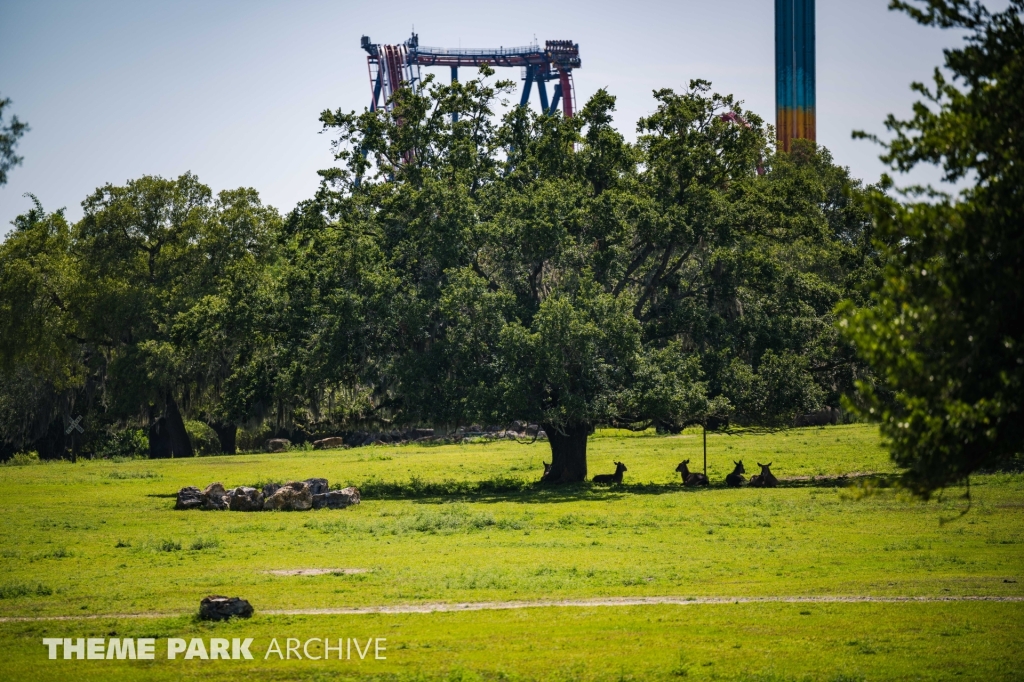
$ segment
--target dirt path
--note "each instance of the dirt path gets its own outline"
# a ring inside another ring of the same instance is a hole
[[[259,610],[260,615],[356,615],[379,614],[421,614],[443,612],[466,612],[470,611],[560,607],[620,607],[654,605],[704,605],[760,603],[790,603],[794,604],[833,603],[909,603],[978,602],[1024,602],[1024,596],[925,596],[915,597],[893,596],[790,596],[768,597],[704,597],[656,596],[652,597],[620,597],[562,600],[403,604],[347,608]],[[171,618],[189,614],[157,613],[139,613],[135,614],[81,615],[26,617],[0,617],[0,623],[48,621],[68,621],[110,619]]]

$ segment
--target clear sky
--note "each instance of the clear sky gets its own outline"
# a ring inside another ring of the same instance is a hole
[[[684,88],[692,77],[711,80],[716,91],[732,93],[774,124],[773,0],[717,0],[546,2],[407,2],[210,0],[73,2],[0,0],[0,94],[15,100],[10,110],[32,126],[17,150],[25,159],[0,190],[0,233],[7,232],[11,219],[31,206],[24,193],[35,193],[48,211],[65,206],[71,218],[81,217],[80,202],[96,187],[148,174],[172,177],[191,170],[215,190],[249,185],[284,213],[317,189],[317,170],[332,165],[328,139],[319,133],[318,115],[323,108],[363,109],[369,101],[369,81],[359,36],[367,34],[377,43],[401,43],[415,26],[422,46],[489,47],[524,45],[534,40],[571,39],[579,44],[583,67],[574,73],[579,105],[600,86],[618,97],[617,125],[632,138],[637,119],[653,110],[652,89]],[[850,140],[853,128],[882,133],[885,114],[908,115],[913,100],[909,82],[929,79],[944,47],[959,44],[960,35],[919,26],[903,14],[886,10],[888,0],[817,0],[817,139],[857,176],[873,182],[884,169],[871,142]],[[499,76],[519,79],[519,70],[499,70]]]

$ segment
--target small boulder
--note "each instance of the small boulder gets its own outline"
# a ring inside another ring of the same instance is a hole
[[[263,486],[262,490],[264,499],[268,498],[274,494],[278,490],[283,486],[278,483],[268,483]]]
[[[281,438],[274,438],[266,441],[265,446],[265,450],[268,452],[284,452],[291,446],[291,442],[289,440]]]
[[[326,493],[329,489],[328,479],[323,478],[311,478],[304,481],[313,496]]]
[[[229,493],[229,507],[231,511],[260,511],[263,507],[264,497],[263,492],[251,487],[241,486],[236,488]]]
[[[254,611],[249,601],[236,597],[228,597],[213,595],[201,599],[199,614],[200,619],[217,621],[230,619],[231,617],[246,618],[252,617]]]
[[[202,493],[203,501],[202,509],[206,510],[223,510],[228,509],[230,498],[224,486],[218,481],[207,486]]]
[[[332,449],[339,448],[343,449],[349,447],[341,437],[329,437],[315,441],[314,440],[313,447],[314,450]]]
[[[331,491],[313,496],[313,508],[316,509],[326,508],[331,509],[340,509],[360,503],[360,494],[357,488],[353,487],[349,487],[344,489]]]
[[[296,482],[290,482],[286,484],[264,500],[263,510],[296,511],[303,511],[311,509],[313,496],[305,482],[300,481]]]
[[[204,503],[203,493],[196,487],[192,486],[188,486],[178,490],[175,508],[180,510],[201,508]]]

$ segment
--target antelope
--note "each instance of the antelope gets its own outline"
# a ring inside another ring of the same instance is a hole
[[[690,460],[685,460],[678,465],[675,471],[681,473],[682,481],[685,486],[705,486],[709,485],[708,478],[702,473],[690,472],[687,466]]]
[[[595,475],[592,479],[592,483],[597,483],[620,484],[622,481],[623,473],[627,471],[627,467],[621,462],[614,462],[616,469],[614,474],[607,474]]]
[[[751,477],[749,485],[752,487],[764,487],[773,488],[778,485],[778,480],[771,472],[769,468],[773,463],[770,463],[766,465],[759,463],[756,464],[761,468],[761,473]]]
[[[728,474],[726,477],[726,482],[729,487],[740,487],[746,482],[744,477],[745,471],[742,461],[734,461],[735,467],[732,473]]]

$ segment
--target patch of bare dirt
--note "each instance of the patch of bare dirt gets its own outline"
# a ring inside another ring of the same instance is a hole
[[[592,599],[406,604],[341,608],[269,610],[257,610],[264,615],[352,615],[375,614],[405,614],[536,608],[567,607],[620,607],[654,605],[703,605],[760,603],[932,603],[972,601],[977,602],[1024,602],[1023,595],[1001,596],[992,595],[972,596],[896,596],[818,595],[813,596],[745,597],[696,597],[674,596],[596,598]],[[184,614],[150,613],[131,614],[81,615],[28,617],[0,617],[0,622],[69,621],[76,620],[163,618],[177,617]]]
[[[311,576],[331,574],[342,574],[346,575],[367,573],[369,569],[361,568],[307,568],[303,569],[285,569],[264,571],[268,574],[283,576]]]

